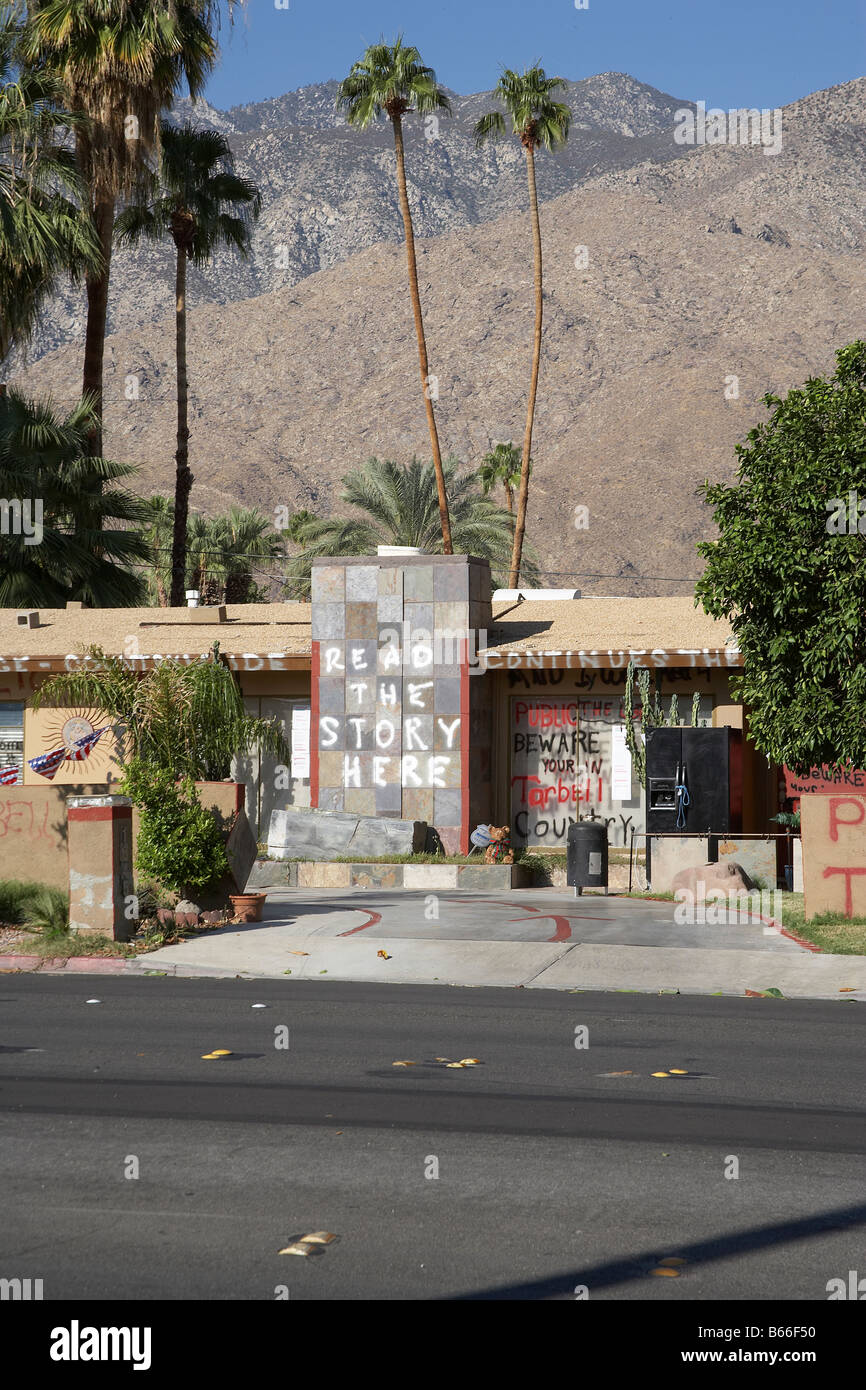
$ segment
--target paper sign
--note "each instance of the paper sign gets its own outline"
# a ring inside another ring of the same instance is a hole
[[[632,794],[632,758],[626,742],[626,728],[624,724],[613,725],[611,732],[611,798],[615,801],[630,801]]]

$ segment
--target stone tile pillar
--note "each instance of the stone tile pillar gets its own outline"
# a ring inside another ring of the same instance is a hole
[[[132,805],[130,800],[121,796],[71,797],[67,802],[70,930],[80,934],[103,935],[116,940],[127,940],[133,935],[138,922],[125,916],[126,901],[134,892],[132,853]]]
[[[312,573],[312,731],[311,803],[319,809],[427,822],[436,827],[448,852],[466,852],[469,832],[490,808],[490,748],[489,677],[472,673],[478,630],[491,626],[491,582],[488,562],[475,557],[434,555],[330,558],[314,561]]]

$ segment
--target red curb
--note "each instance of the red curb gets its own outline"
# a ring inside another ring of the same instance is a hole
[[[93,957],[81,956],[69,958],[54,958],[31,955],[0,955],[0,971],[38,971],[42,973],[84,973],[113,974],[122,973],[125,968],[127,958]]]
[[[84,973],[113,974],[122,973],[125,968],[125,958],[77,956],[70,958],[66,961],[65,970],[72,973]]]

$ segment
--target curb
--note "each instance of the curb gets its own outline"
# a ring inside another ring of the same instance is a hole
[[[35,973],[58,974],[62,973],[113,974],[121,974],[126,970],[127,958],[114,957],[80,956],[65,958],[60,957],[54,958],[35,955],[0,955],[0,973]]]

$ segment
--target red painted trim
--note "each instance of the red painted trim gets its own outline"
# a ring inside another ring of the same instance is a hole
[[[469,821],[470,801],[469,779],[470,725],[469,715],[470,707],[470,698],[468,652],[468,643],[463,642],[461,654],[460,690],[461,736],[461,817],[459,846],[461,854],[468,854],[470,829]]]
[[[310,750],[310,803],[313,808],[318,808],[319,786],[319,684],[320,662],[320,643],[313,640],[311,662],[311,689],[310,693],[311,707]]]
[[[106,821],[132,819],[132,808],[128,806],[118,807],[68,807],[68,819],[79,821]]]

